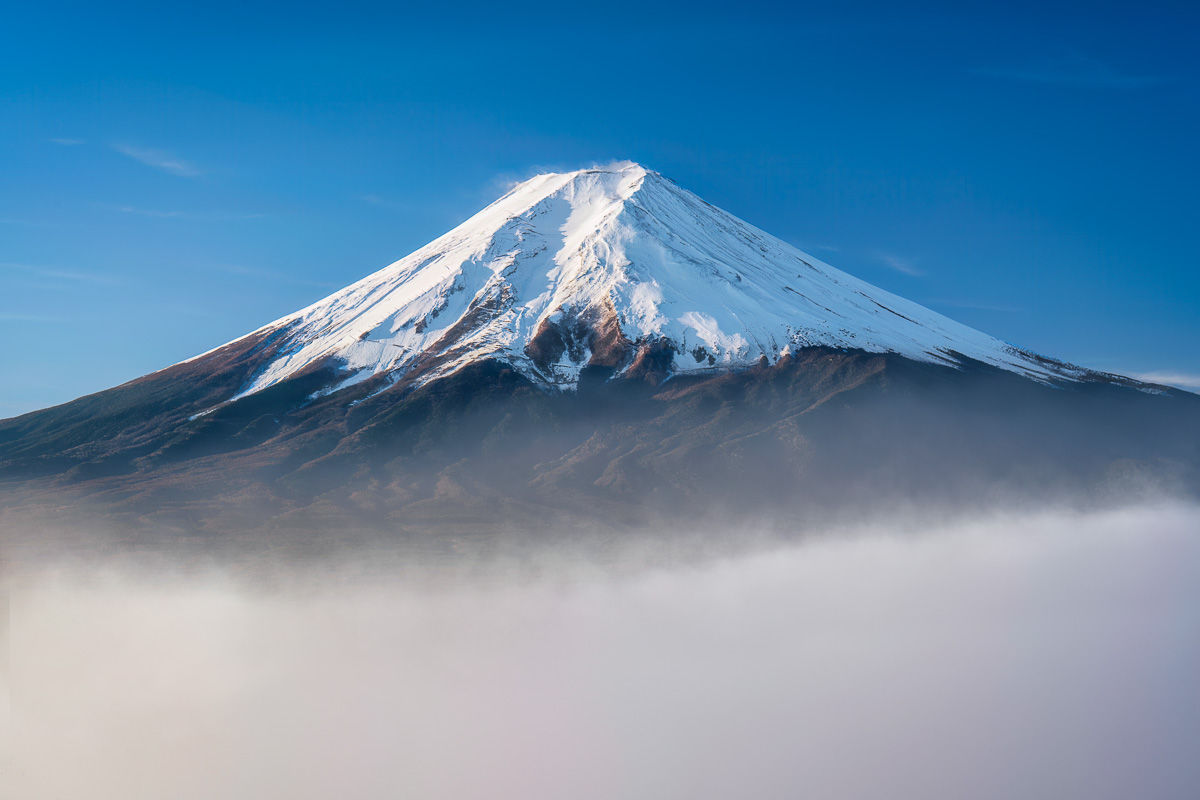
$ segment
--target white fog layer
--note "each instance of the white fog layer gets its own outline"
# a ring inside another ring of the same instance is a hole
[[[1085,516],[1065,514],[953,524],[915,536],[876,529],[687,566],[566,580],[452,581],[438,587],[408,578],[362,584],[256,589],[218,577],[174,579],[76,570],[10,580],[7,648],[0,644],[0,796],[7,799],[416,798],[562,799],[766,798],[1060,799],[1194,798],[1200,773],[1200,508],[1161,505]]]

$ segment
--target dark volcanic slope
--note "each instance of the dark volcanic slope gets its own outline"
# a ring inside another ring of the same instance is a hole
[[[36,525],[74,525],[82,518],[133,532],[291,538],[305,532],[337,537],[360,531],[418,538],[510,528],[551,532],[567,527],[617,529],[721,519],[782,521],[796,525],[853,510],[867,513],[902,506],[994,506],[1010,499],[1095,502],[1148,490],[1195,496],[1200,488],[1200,397],[1167,389],[1158,394],[1106,381],[1052,387],[980,365],[961,370],[885,355],[812,348],[773,365],[717,374],[682,376],[657,384],[652,369],[607,382],[584,379],[578,393],[546,393],[500,361],[485,361],[413,391],[400,384],[371,397],[381,386],[369,381],[315,400],[309,396],[329,379],[316,370],[192,419],[244,383],[254,353],[273,344],[260,339],[55,408],[0,422],[0,488],[6,537],[14,537]]]

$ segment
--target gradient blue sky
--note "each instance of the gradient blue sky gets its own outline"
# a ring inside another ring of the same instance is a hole
[[[1200,283],[1195,256],[1198,110],[1197,4],[1008,3],[982,9],[930,3],[711,4],[449,4],[439,11],[350,2],[313,8],[216,2],[199,5],[153,3],[31,3],[6,9],[0,41],[0,416],[13,415],[112,386],[228,341],[397,259],[463,220],[520,177],[627,158],[657,169],[711,202],[849,272],[1009,341],[1094,368],[1129,373],[1169,373],[1200,382]]]

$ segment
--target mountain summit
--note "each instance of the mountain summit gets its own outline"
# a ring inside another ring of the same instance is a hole
[[[852,277],[713,206],[655,172],[634,164],[539,175],[522,183],[453,230],[406,257],[311,306],[249,334],[272,340],[272,354],[237,396],[252,394],[316,367],[334,368],[335,380],[320,391],[330,392],[381,374],[378,392],[401,380],[414,387],[486,359],[502,360],[542,387],[575,388],[583,370],[591,366],[605,376],[649,368],[662,376],[773,363],[800,348],[819,346],[898,354],[914,360],[958,365],[967,358],[1040,380],[1079,378],[1082,370],[1029,353]]]

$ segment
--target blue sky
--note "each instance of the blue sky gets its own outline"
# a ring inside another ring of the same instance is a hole
[[[1195,4],[1009,4],[980,10],[930,3],[722,4],[457,4],[440,11],[351,2],[311,8],[215,4],[47,3],[8,9],[0,34],[0,361],[0,416],[9,416],[106,388],[221,344],[381,267],[446,231],[502,192],[507,182],[543,171],[630,158],[658,170],[711,202],[849,272],[1009,341],[1094,368],[1200,379],[1200,281],[1193,246],[1200,176]]]

